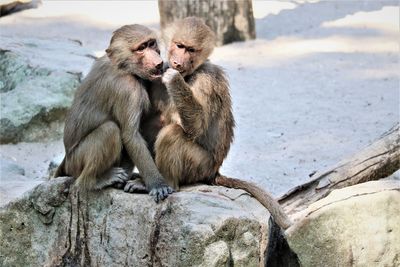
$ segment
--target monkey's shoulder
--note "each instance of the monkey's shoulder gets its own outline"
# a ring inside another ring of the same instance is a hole
[[[204,76],[202,77],[207,77],[210,79],[214,79],[218,80],[222,79],[226,79],[226,75],[223,69],[219,66],[210,62],[211,61],[205,61],[196,71],[197,75]]]
[[[88,91],[86,90],[95,91],[100,94],[107,94],[112,92],[114,94],[120,94],[128,96],[136,91],[144,91],[146,86],[145,83],[138,78],[133,75],[119,69],[114,66],[107,56],[103,56],[94,62],[90,71],[83,81],[81,86],[81,90]]]
[[[223,69],[219,66],[207,61],[200,66],[196,71],[191,79],[190,83],[197,88],[207,95],[211,96],[216,95],[222,98],[229,98],[229,83],[225,73]]]

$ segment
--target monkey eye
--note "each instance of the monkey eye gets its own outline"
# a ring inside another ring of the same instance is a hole
[[[147,44],[145,43],[143,44],[142,44],[138,47],[136,51],[143,51],[147,46]]]
[[[184,48],[184,45],[178,43],[178,44],[175,45],[180,49]]]
[[[156,45],[156,41],[154,40],[150,40],[148,43],[148,47],[154,48]]]
[[[193,48],[187,48],[187,51],[191,53],[194,53],[195,51],[195,49]]]

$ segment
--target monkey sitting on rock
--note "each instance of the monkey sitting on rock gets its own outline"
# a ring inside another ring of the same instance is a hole
[[[284,229],[288,228],[292,223],[277,202],[271,195],[253,184],[248,182],[220,175],[218,171],[230,148],[233,138],[234,121],[229,90],[229,84],[224,72],[219,66],[210,63],[207,59],[213,50],[215,41],[215,34],[202,20],[194,17],[190,17],[178,21],[166,30],[166,35],[168,47],[168,63],[170,67],[165,72],[162,77],[162,82],[165,86],[157,82],[153,82],[150,98],[153,110],[155,123],[142,123],[150,142],[154,147],[155,161],[159,171],[165,178],[168,184],[176,190],[182,185],[187,185],[201,182],[211,184],[243,189],[251,194],[267,208],[279,226]],[[128,192],[134,192],[142,190],[139,179],[127,182],[124,190]]]
[[[140,131],[140,125],[143,121],[144,115],[150,108],[150,102],[147,90],[150,82],[160,78],[162,74],[163,63],[160,53],[155,32],[144,26],[138,25],[125,25],[114,32],[105,56],[97,60],[75,94],[74,100],[66,119],[64,133],[65,158],[56,172],[55,177],[68,175],[76,178],[76,185],[83,190],[100,189],[109,186],[122,187],[132,175],[133,166],[137,167],[143,179],[146,189],[156,202],[165,198],[174,191],[168,185],[156,166],[151,153]]]

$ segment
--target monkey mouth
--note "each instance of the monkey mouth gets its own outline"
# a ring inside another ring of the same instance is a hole
[[[151,72],[151,77],[154,78],[160,78],[162,76],[163,72],[163,70],[161,69],[156,69]]]
[[[183,77],[186,72],[186,70],[184,69],[172,68],[177,71],[178,71]]]

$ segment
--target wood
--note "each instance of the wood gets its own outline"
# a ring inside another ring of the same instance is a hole
[[[189,0],[158,0],[161,29],[163,30],[169,24],[176,20],[191,16],[196,16],[202,18],[209,27],[216,33],[217,39],[217,45],[221,45],[231,43],[237,41],[243,41],[253,39],[256,37],[255,30],[255,25],[251,0],[201,0],[197,1]]]
[[[306,183],[295,187],[282,196],[278,202],[283,206],[285,211],[289,214],[293,214],[306,208],[312,203],[325,197],[333,190],[365,182],[384,178],[392,174],[400,168],[400,144],[399,123],[394,126],[379,139],[361,151],[349,158],[341,161],[335,166],[324,171],[313,175],[312,180]]]

